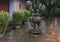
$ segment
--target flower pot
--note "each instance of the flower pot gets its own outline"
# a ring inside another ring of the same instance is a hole
[[[0,34],[0,37],[4,37],[4,34]]]
[[[28,22],[25,22],[25,25],[28,25]]]
[[[20,25],[16,25],[15,28],[18,28],[16,29],[20,28]]]

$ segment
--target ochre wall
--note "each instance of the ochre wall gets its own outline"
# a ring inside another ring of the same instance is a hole
[[[0,12],[1,10],[9,12],[9,0],[0,0]]]

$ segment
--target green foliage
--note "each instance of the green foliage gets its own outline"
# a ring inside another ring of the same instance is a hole
[[[13,15],[13,23],[16,25],[18,25],[22,23],[22,19],[23,20],[25,15],[24,14],[22,10],[16,10],[18,11],[14,11],[12,17]]]
[[[60,5],[60,0],[40,0],[41,5],[40,3],[39,8],[40,6],[39,11],[41,14],[42,15],[46,17],[46,16],[49,17],[49,16],[52,17],[56,17],[60,16],[60,7],[59,3]]]
[[[6,28],[8,24],[9,13],[7,12],[1,11],[0,14],[0,34],[3,34],[6,30]]]
[[[56,8],[53,7],[50,12],[51,15],[56,16],[60,16],[60,8],[54,7]]]
[[[45,10],[47,10],[45,5],[41,3],[40,2],[39,9],[39,14],[40,12],[42,16],[44,14],[48,11]]]
[[[28,21],[30,16],[30,14],[31,12],[27,10],[22,11],[24,12],[25,16],[23,21]]]

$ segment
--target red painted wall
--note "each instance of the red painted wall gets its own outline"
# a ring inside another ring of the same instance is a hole
[[[0,0],[0,12],[1,10],[9,12],[9,0]]]

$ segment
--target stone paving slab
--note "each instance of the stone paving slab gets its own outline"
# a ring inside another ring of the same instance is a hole
[[[0,42],[60,42],[60,26],[59,25],[54,25],[55,24],[51,25],[51,27],[49,25],[46,31],[46,33],[43,35],[42,33],[41,35],[35,35],[33,36],[33,35],[29,34],[29,30],[28,30],[28,27],[25,26],[23,26],[21,28],[11,31],[10,33],[7,33],[5,37],[3,37],[2,39],[0,39]],[[50,25],[50,24],[49,24]],[[11,34],[11,35],[10,35]]]

